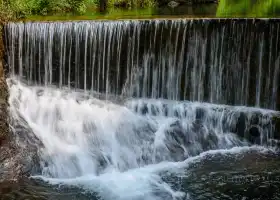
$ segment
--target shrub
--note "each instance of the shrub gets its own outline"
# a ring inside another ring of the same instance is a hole
[[[100,4],[100,0],[5,0],[3,4],[4,0],[0,0],[2,4],[2,12],[6,12],[7,8],[18,17],[24,17],[30,15],[45,15],[55,13],[70,12],[79,14],[83,14],[87,11],[87,6],[96,7]],[[137,8],[152,7],[156,5],[156,0],[106,0],[108,7],[114,7]]]
[[[86,0],[9,0],[9,4],[12,10],[19,15],[29,15],[36,14],[43,15],[51,13],[64,12],[73,12],[81,14],[85,12],[86,10]]]
[[[264,0],[266,1],[260,0],[220,0],[220,1],[217,12],[217,16],[220,17],[234,17],[238,16],[247,17],[269,17],[280,14],[280,1],[272,0]]]
[[[139,8],[150,7],[154,7],[156,4],[156,0],[108,0],[108,6],[111,7],[118,7],[135,8]]]
[[[14,14],[14,13],[10,7],[8,3],[0,0],[0,23],[4,23],[9,20],[13,19],[15,17]]]

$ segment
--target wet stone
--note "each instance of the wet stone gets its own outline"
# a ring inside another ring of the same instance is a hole
[[[280,118],[278,117],[273,117],[272,122],[272,123],[274,126],[275,131],[274,132],[274,139],[280,140]]]
[[[140,111],[141,114],[144,115],[148,114],[148,108],[147,104],[143,104],[145,105],[141,106]]]
[[[196,111],[196,120],[204,120],[205,114],[206,111],[202,108],[197,108]]]
[[[261,142],[265,143],[265,141],[261,141],[261,132],[260,127],[256,126],[254,126],[254,125],[250,127],[247,132],[245,137],[250,143],[255,144],[261,144]]]
[[[151,109],[151,114],[154,116],[158,116],[160,112],[158,107],[155,105],[150,105]]]
[[[260,113],[253,113],[253,115],[252,115],[250,120],[250,124],[255,125],[259,124],[260,122],[260,117],[263,115]]]
[[[255,126],[252,126],[249,130],[249,132],[250,136],[255,137],[260,137],[260,132],[259,127]]]

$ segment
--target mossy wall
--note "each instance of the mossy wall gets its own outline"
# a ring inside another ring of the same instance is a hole
[[[0,23],[0,145],[7,139],[9,131],[8,118],[9,118],[8,111],[8,90],[6,82],[6,78],[5,76],[3,62],[4,46],[2,34],[4,22]]]

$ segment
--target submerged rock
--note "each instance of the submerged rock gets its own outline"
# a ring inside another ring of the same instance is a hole
[[[173,8],[178,6],[180,4],[178,2],[174,1],[170,1],[168,4],[168,6]]]

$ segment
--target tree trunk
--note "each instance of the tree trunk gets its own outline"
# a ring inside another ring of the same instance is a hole
[[[107,0],[99,0],[99,8],[100,12],[105,12],[107,7]]]

